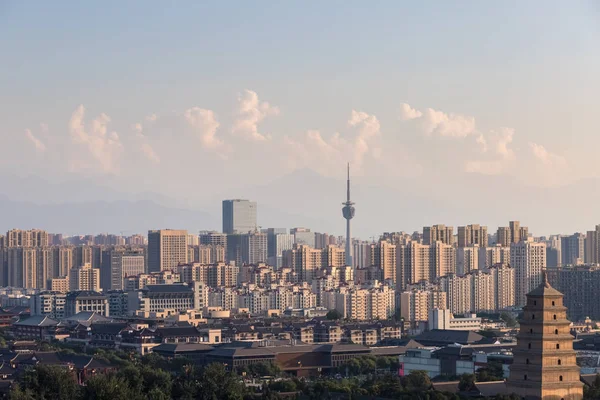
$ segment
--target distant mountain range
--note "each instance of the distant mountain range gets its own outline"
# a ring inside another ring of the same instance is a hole
[[[228,198],[246,198],[258,201],[258,224],[263,227],[308,227],[315,231],[341,235],[344,231],[345,224],[341,214],[341,204],[345,199],[345,181],[322,176],[304,168],[266,184],[242,187],[234,191],[186,193],[173,197],[147,192],[132,194],[113,189],[109,182],[82,180],[60,183],[51,183],[36,177],[4,179],[0,192],[0,232],[12,228],[41,228],[49,231],[70,234],[109,232],[144,233],[149,229],[170,228],[188,229],[191,233],[206,229],[221,229],[221,200]],[[471,223],[488,225],[490,233],[513,218],[519,220],[535,234],[568,233],[588,230],[600,222],[600,186],[595,178],[565,187],[548,189],[524,186],[505,178],[473,175],[470,179],[450,179],[440,185],[428,185],[428,181],[405,178],[389,180],[385,186],[371,184],[368,180],[357,178],[353,180],[352,197],[356,204],[356,216],[353,220],[354,235],[367,239],[384,231],[413,231],[430,224],[441,223],[456,226]]]

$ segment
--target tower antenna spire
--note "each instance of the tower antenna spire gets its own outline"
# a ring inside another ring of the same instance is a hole
[[[349,161],[347,164],[347,202],[350,202],[350,178],[349,165]]]
[[[347,266],[353,266],[353,249],[351,231],[351,225],[350,220],[354,217],[355,211],[354,204],[351,200],[350,195],[350,184],[349,165],[349,161],[347,164],[347,199],[342,210],[343,216],[346,220],[346,233],[345,256],[345,262]]]

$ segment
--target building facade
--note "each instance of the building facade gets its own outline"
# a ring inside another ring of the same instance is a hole
[[[257,203],[248,200],[238,199],[234,199],[232,200],[223,200],[222,205],[222,213],[223,233],[228,234],[246,233],[255,231],[258,227],[257,222]]]
[[[171,270],[181,263],[187,263],[187,236],[188,234],[186,230],[173,230],[167,229],[165,230],[156,230],[148,232],[148,272],[159,272],[163,270]]]

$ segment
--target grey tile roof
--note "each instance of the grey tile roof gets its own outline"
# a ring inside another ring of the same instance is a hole
[[[45,316],[33,316],[17,321],[12,325],[21,326],[32,326],[47,327],[54,326],[58,325],[58,321],[53,320]]]

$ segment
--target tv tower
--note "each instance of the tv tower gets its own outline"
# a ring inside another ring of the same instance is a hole
[[[342,209],[343,216],[346,220],[346,232],[345,255],[345,264],[348,266],[353,266],[353,248],[351,234],[351,225],[350,220],[354,217],[355,213],[355,208],[353,203],[350,198],[350,183],[349,166],[348,162],[347,169],[347,199],[345,203],[341,203],[345,206]]]

